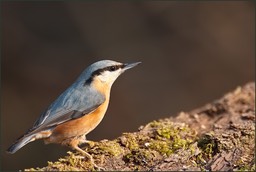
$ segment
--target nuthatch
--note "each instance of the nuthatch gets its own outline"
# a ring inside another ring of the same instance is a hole
[[[96,167],[98,166],[93,161],[92,156],[80,148],[79,147],[80,144],[89,142],[85,136],[95,128],[100,123],[104,116],[109,103],[111,86],[120,74],[129,69],[139,64],[140,62],[125,64],[109,60],[103,60],[92,64],[86,69],[82,73],[73,84],[60,95],[41,115],[34,124],[32,128],[30,129],[15,142],[7,151],[12,154],[14,153],[27,144],[38,139],[44,139],[45,143],[56,143],[69,146],[87,156]]]

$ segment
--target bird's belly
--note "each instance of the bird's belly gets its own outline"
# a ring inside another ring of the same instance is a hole
[[[55,128],[54,128],[50,137],[46,139],[45,140],[46,143],[61,143],[66,142],[66,141],[75,137],[78,137],[82,135],[85,135],[92,131],[100,123],[104,116],[107,109],[108,103],[108,101],[105,101],[102,105],[98,107],[95,111],[80,118],[73,120],[67,122],[59,125]]]

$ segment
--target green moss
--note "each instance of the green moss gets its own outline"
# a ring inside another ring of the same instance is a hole
[[[148,124],[151,128],[158,128],[156,127],[162,126],[162,123],[158,121],[155,120],[151,122]]]
[[[77,155],[72,152],[68,151],[70,152],[66,152],[70,155],[68,156],[63,157],[65,158],[61,158],[57,161],[53,163],[54,162],[48,162],[48,167],[50,166],[52,168],[61,171],[75,171],[84,170],[86,166],[89,169],[93,169],[93,165],[88,161],[86,160],[84,161],[86,158],[80,155]]]
[[[201,154],[207,157],[207,158],[211,158],[212,157],[214,152],[213,149],[215,146],[215,141],[214,143],[213,139],[211,135],[205,135],[199,139],[198,142],[198,146],[202,151],[203,154]]]
[[[29,169],[25,169],[25,171],[80,171],[89,170],[93,170],[93,165],[88,161],[86,159],[85,161],[83,156],[75,155],[75,154],[71,152],[66,152],[70,155],[63,157],[65,158],[60,158],[58,161],[54,162],[52,162],[48,161],[48,163],[47,167],[39,168],[34,169],[34,168]]]
[[[156,136],[152,142],[150,144],[150,148],[158,151],[162,154],[166,154],[168,156],[172,153],[179,149],[186,149],[190,147],[188,146],[192,143],[196,136],[196,133],[186,125],[182,123],[177,123],[173,124],[172,122],[168,121],[165,122],[161,121],[159,122],[155,121],[150,124],[152,125],[150,126],[157,127],[156,132]]]
[[[250,161],[246,160],[243,156],[241,157],[240,157],[238,161],[235,162],[235,163],[237,167],[238,168],[234,171],[255,171],[255,161],[254,159]]]
[[[154,157],[154,156],[153,152],[151,152],[146,149],[140,149],[132,151],[131,152],[125,155],[123,159],[124,159],[125,162],[132,162],[138,165],[142,165],[150,163],[152,163],[152,161]]]
[[[105,154],[105,153],[113,156],[117,156],[123,153],[123,149],[121,147],[119,143],[117,143],[117,140],[112,140],[114,141],[110,141],[100,142],[100,144],[98,144],[96,149],[93,149],[97,151],[96,152]]]
[[[155,150],[160,153],[160,154],[169,156],[172,152],[173,154],[173,152],[170,142],[168,141],[152,140],[149,144],[149,148],[153,150]]]
[[[157,129],[157,134],[162,137],[168,139],[169,139],[174,136],[174,134],[171,130],[171,128],[161,128]]]
[[[201,155],[199,155],[203,157],[204,158],[208,158],[206,159],[212,158],[215,154],[219,152],[221,148],[222,147],[218,146],[217,141],[214,136],[214,133],[210,133],[203,135],[198,141],[198,146],[202,151]]]
[[[186,125],[182,123],[177,123],[173,124],[170,120],[163,120],[159,121],[154,121],[150,123],[146,126],[144,128],[145,135],[142,134],[143,132],[139,134],[133,133],[125,133],[120,139],[121,144],[128,148],[129,152],[125,156],[124,158],[127,162],[144,163],[140,160],[144,159],[148,161],[148,160],[152,160],[153,152],[157,152],[159,154],[163,156],[169,156],[176,151],[180,149],[190,149],[190,145],[195,139],[196,135],[195,132]],[[192,152],[194,151],[189,151]]]
[[[238,168],[236,171],[242,171],[240,172],[249,171],[255,171],[256,170],[255,167],[255,163],[252,165],[250,165],[246,164]]]
[[[125,136],[125,140],[123,140],[123,143],[125,146],[126,147],[130,150],[133,151],[131,150],[135,150],[139,149],[139,145],[138,141],[139,141],[136,135],[137,134],[129,133],[125,133],[124,136]]]

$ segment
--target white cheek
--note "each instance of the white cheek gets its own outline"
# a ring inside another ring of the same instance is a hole
[[[120,70],[118,70],[113,72],[107,71],[103,72],[102,74],[97,77],[102,81],[102,82],[112,84],[117,78],[120,74]]]

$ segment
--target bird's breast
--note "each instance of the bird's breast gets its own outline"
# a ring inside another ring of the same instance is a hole
[[[48,143],[60,143],[67,139],[82,135],[86,135],[87,134],[97,127],[97,126],[101,121],[103,118],[105,114],[109,103],[109,99],[107,99],[104,103],[99,106],[96,110],[88,114],[85,114],[83,117],[73,120],[67,122],[59,125],[55,128],[53,130],[51,136],[45,141]]]

